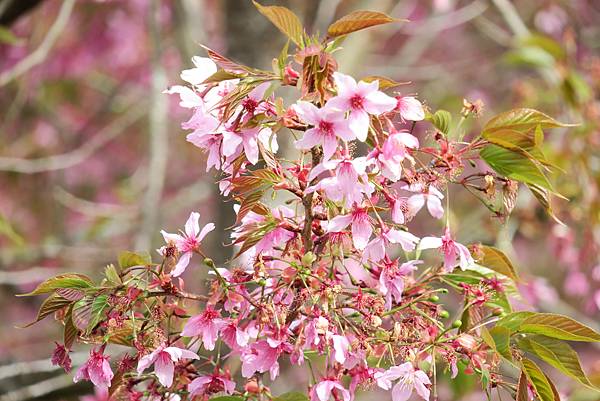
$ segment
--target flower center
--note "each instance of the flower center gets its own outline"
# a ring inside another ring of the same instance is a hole
[[[350,100],[350,104],[352,109],[358,110],[362,110],[363,109],[364,97],[363,97],[359,95],[354,95]]]
[[[333,135],[333,123],[332,123],[328,121],[321,120],[319,123],[319,129],[324,135],[329,136]]]

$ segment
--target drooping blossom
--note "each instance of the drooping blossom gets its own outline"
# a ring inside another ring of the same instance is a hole
[[[211,375],[206,375],[195,378],[192,382],[188,384],[188,390],[191,397],[198,396],[209,396],[220,392],[224,392],[230,396],[235,390],[235,382],[223,375],[219,374],[213,374]]]
[[[167,243],[170,243],[175,245],[181,254],[177,263],[171,274],[173,277],[177,277],[183,273],[187,267],[193,254],[198,248],[202,240],[209,232],[213,231],[215,227],[213,223],[209,223],[200,230],[199,223],[200,214],[196,212],[192,212],[185,224],[185,231],[180,234],[170,234],[161,229],[161,233]]]
[[[474,261],[468,249],[463,245],[453,240],[449,228],[446,228],[443,237],[426,237],[422,238],[419,244],[419,249],[440,249],[444,256],[444,271],[452,271],[458,263],[462,271],[473,265]]]
[[[407,203],[409,214],[413,216],[426,204],[429,212],[431,216],[438,219],[443,217],[444,212],[441,201],[445,197],[439,190],[432,185],[426,186],[426,187],[418,183],[403,186],[402,189],[416,193],[409,197]]]
[[[353,77],[334,71],[333,76],[337,90],[337,96],[333,97],[327,102],[327,106],[337,108],[345,112],[349,111],[348,123],[350,128],[358,140],[364,142],[367,138],[370,122],[370,118],[369,114],[378,115],[392,110],[396,107],[397,103],[396,99],[387,95],[379,90],[379,81],[374,81],[369,83],[362,81],[357,83]]]
[[[421,121],[425,118],[425,114],[422,103],[414,97],[408,96],[399,96],[395,99],[397,99],[396,109],[397,109],[400,115],[403,120],[417,121]]]
[[[416,370],[411,362],[407,362],[397,366],[393,366],[384,372],[376,372],[374,375],[378,386],[385,390],[392,389],[392,397],[393,401],[407,401],[411,396],[414,390],[423,400],[429,400],[430,395],[430,391],[428,387],[431,383],[427,375],[422,370]],[[396,384],[392,387],[392,382],[398,380]]]
[[[149,354],[142,357],[139,361],[137,367],[138,376],[142,374],[144,370],[154,364],[154,372],[161,384],[166,387],[170,387],[172,385],[175,365],[180,359],[199,359],[197,354],[189,350],[171,346],[172,347],[165,347],[164,345],[157,348]]]
[[[114,375],[109,364],[109,356],[104,354],[102,349],[99,350],[93,349],[90,352],[90,356],[86,362],[79,368],[74,377],[74,382],[78,382],[81,380],[89,380],[97,387],[102,388],[106,388],[110,387],[112,379]]]
[[[62,367],[66,373],[70,372],[72,368],[72,363],[71,359],[69,355],[69,350],[63,345],[55,342],[56,345],[52,355],[51,360],[52,365]]]
[[[396,131],[388,136],[381,148],[375,148],[368,154],[368,159],[377,166],[383,176],[394,182],[398,181],[402,176],[402,162],[406,159],[413,160],[409,153],[409,149],[417,149],[419,145],[418,139],[414,136],[407,132],[401,131]]]
[[[250,128],[242,128],[238,131],[234,131],[224,130],[222,134],[223,138],[222,147],[222,153],[228,160],[233,161],[243,152],[250,163],[254,165],[258,162],[259,156],[259,141],[269,150],[274,153],[278,150],[278,145],[276,139],[272,134],[271,128],[265,127],[257,126]]]
[[[220,313],[208,305],[207,308],[200,314],[193,317],[188,320],[181,333],[182,336],[187,337],[193,337],[200,336],[202,339],[203,346],[210,351],[214,350],[216,340],[220,331],[226,323],[226,321],[220,317]]]
[[[357,207],[349,214],[343,215],[339,215],[330,220],[327,225],[327,232],[339,232],[345,229],[349,225],[351,225],[352,237],[354,245],[359,251],[365,249],[372,234],[372,228],[368,214],[365,208]]]
[[[383,263],[379,279],[379,284],[378,289],[385,298],[386,302],[385,305],[388,310],[390,309],[393,301],[400,302],[402,298],[402,294],[404,290],[404,278],[417,269],[418,264],[423,262],[419,260],[412,260],[399,265],[397,260],[389,263]]]
[[[328,401],[330,398],[333,392],[338,392],[338,396],[340,393],[344,401],[351,401],[351,396],[348,390],[344,388],[340,381],[335,378],[325,378],[315,385],[311,390],[311,401]]]
[[[385,257],[386,253],[386,249],[389,244],[400,244],[404,251],[410,251],[414,250],[417,242],[419,242],[419,238],[409,232],[385,227],[381,229],[381,233],[366,245],[363,255],[363,260],[369,260],[373,262],[377,262]]]
[[[313,127],[306,130],[303,137],[295,142],[296,147],[300,149],[310,149],[318,145],[323,146],[323,161],[329,161],[337,149],[339,137],[347,142],[357,138],[349,128],[347,122],[344,117],[344,113],[336,109],[326,106],[320,109],[311,103],[304,101],[299,101],[295,104],[294,108],[300,119]]]

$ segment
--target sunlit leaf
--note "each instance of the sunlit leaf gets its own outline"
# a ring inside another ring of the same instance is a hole
[[[139,266],[144,266],[152,263],[151,257],[149,253],[145,252],[140,252],[140,253],[128,251],[124,251],[119,254],[118,263],[121,269],[125,269],[130,267]]]
[[[584,372],[577,354],[570,345],[562,341],[541,335],[529,335],[518,340],[518,344],[521,349],[532,353],[547,363],[569,376],[577,380],[581,383],[587,386],[594,387]]]
[[[500,250],[494,247],[482,245],[478,247],[483,253],[483,258],[477,262],[486,267],[512,279],[514,282],[519,281],[519,277],[515,268],[507,256]]]
[[[528,184],[533,184],[552,191],[552,187],[546,176],[542,172],[540,168],[536,163],[526,156],[506,149],[497,145],[489,144],[484,147],[480,152],[480,157],[495,171],[503,176]]]
[[[555,398],[555,393],[549,380],[535,363],[529,359],[523,358],[522,361],[522,366],[523,370],[529,381],[533,386],[541,401],[560,401],[560,398]]]
[[[35,320],[27,324],[19,327],[25,328],[30,326],[40,321],[49,315],[67,306],[73,302],[60,296],[56,294],[51,294],[42,304],[39,309],[38,314]]]
[[[526,132],[535,129],[537,125],[540,125],[542,129],[549,128],[573,126],[572,124],[565,124],[557,121],[551,117],[537,110],[526,108],[519,108],[507,111],[496,116],[486,123],[482,131],[482,135],[485,139],[489,135],[499,130],[510,129],[522,132]]]
[[[36,289],[29,293],[16,295],[19,296],[29,296],[42,294],[52,292],[60,288],[76,288],[85,289],[93,287],[93,284],[90,278],[82,274],[74,273],[65,273],[48,279],[36,287]]]
[[[273,401],[307,401],[309,400],[308,396],[304,393],[295,391],[290,391],[292,392],[287,392],[278,396],[274,398],[273,397]]]
[[[518,332],[539,334],[558,339],[571,341],[594,342],[600,342],[600,333],[581,323],[569,317],[557,314],[549,313],[534,313],[523,320],[521,324],[518,328]]]
[[[329,37],[335,37],[344,35],[374,26],[390,23],[392,22],[407,21],[393,18],[384,13],[375,11],[357,10],[339,19],[329,26],[327,33]]]
[[[498,353],[510,361],[512,357],[510,350],[510,330],[504,327],[500,326],[496,326],[489,330],[489,333],[493,340],[495,345],[495,349],[496,349]]]
[[[425,119],[430,122],[441,132],[448,135],[452,119],[452,115],[448,111],[444,110],[437,110],[434,114],[426,113]]]
[[[253,0],[253,2],[258,11],[267,18],[283,33],[298,46],[303,46],[303,29],[301,21],[299,19],[292,11],[285,7],[279,6],[264,6]]]

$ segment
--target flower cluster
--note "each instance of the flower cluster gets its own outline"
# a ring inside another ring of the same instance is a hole
[[[202,247],[203,238],[215,228],[211,222],[200,229],[200,213],[192,212],[181,234],[162,233],[166,244],[158,250],[163,262],[156,264],[142,254],[126,253],[120,259],[120,267],[108,266],[105,280],[99,288],[83,275],[60,276],[33,293],[51,292],[64,302],[65,345],[59,345],[52,361],[70,368],[68,354],[75,337],[100,345],[76,374],[76,380],[87,379],[101,389],[134,399],[207,399],[219,393],[251,399],[274,398],[267,383],[277,380],[283,363],[308,370],[308,393],[311,401],[353,400],[358,391],[376,386],[391,393],[393,401],[407,401],[413,393],[425,400],[436,394],[437,378],[446,369],[452,378],[461,372],[480,375],[484,388],[497,387],[513,393],[515,387],[500,374],[500,358],[512,359],[510,340],[495,344],[535,314],[512,314],[508,290],[514,290],[517,272],[498,249],[476,244],[470,249],[458,242],[450,224],[449,186],[490,192],[489,181],[508,184],[511,180],[486,170],[473,172],[474,159],[490,160],[485,150],[494,145],[480,136],[466,143],[459,127],[452,133],[440,113],[431,114],[416,97],[400,95],[397,82],[380,77],[357,80],[339,71],[332,55],[337,42],[325,44],[307,38],[301,41],[291,64],[285,51],[274,73],[244,67],[209,49],[209,58],[193,57],[194,68],[180,73],[187,86],[173,86],[164,92],[179,96],[181,107],[189,109],[191,117],[181,127],[190,132],[186,139],[207,154],[207,168],[221,172],[220,191],[236,201],[237,220],[230,236],[237,252],[228,266],[217,266]],[[196,271],[185,269],[191,264],[209,269],[208,295],[185,292],[183,279],[192,280]],[[107,342],[133,346],[135,354],[122,357],[115,375],[104,352]],[[288,106],[276,93],[281,85],[299,88],[300,97]],[[436,228],[437,235],[416,235],[417,218]],[[278,156],[278,143],[293,142],[296,157]],[[533,361],[523,362],[525,392]],[[450,289],[457,294],[444,306],[439,301]],[[448,321],[449,310],[457,313],[461,320]]]

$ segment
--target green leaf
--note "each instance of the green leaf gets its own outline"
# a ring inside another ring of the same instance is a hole
[[[516,270],[507,256],[500,250],[494,247],[481,245],[479,248],[483,253],[483,257],[478,263],[494,271],[510,278],[517,283],[519,278]]]
[[[151,257],[149,253],[145,252],[138,253],[129,251],[124,251],[119,254],[118,263],[121,269],[125,269],[130,267],[139,266],[144,266],[152,263]]]
[[[114,285],[118,285],[122,284],[122,281],[119,272],[116,267],[112,264],[108,264],[105,268],[104,272],[106,279],[110,284]]]
[[[562,341],[541,335],[529,335],[518,340],[518,345],[524,350],[532,353],[547,363],[569,376],[575,379],[585,385],[593,388],[592,384],[583,370],[579,358],[577,354],[570,345]]]
[[[550,37],[537,34],[533,34],[522,38],[521,43],[526,46],[538,47],[544,50],[548,53],[552,55],[556,59],[561,59],[565,57],[566,53],[559,43]]]
[[[522,360],[522,365],[523,371],[534,388],[541,401],[561,401],[556,396],[553,386],[548,378],[534,362],[528,359],[524,358]]]
[[[504,327],[508,329],[513,332],[516,332],[523,322],[524,320],[533,315],[535,315],[535,312],[520,311],[522,312],[515,312],[507,314],[507,315],[499,320],[496,324],[498,326]]]
[[[525,132],[535,129],[539,124],[542,129],[549,128],[573,126],[572,124],[565,124],[557,121],[551,117],[537,110],[526,108],[519,108],[507,111],[496,116],[487,122],[482,131],[482,137],[485,138],[489,135],[499,130],[508,129]]]
[[[547,68],[553,67],[555,63],[555,60],[553,56],[545,50],[537,47],[526,46],[507,52],[504,56],[504,61],[514,65],[522,65]]]
[[[240,396],[219,396],[211,398],[210,397],[209,401],[244,401],[244,398]]]
[[[489,330],[489,333],[492,338],[494,342],[495,348],[499,354],[510,361],[512,361],[512,356],[510,350],[510,337],[511,331],[504,327],[500,326],[496,326]]]
[[[357,10],[339,19],[329,26],[327,33],[329,37],[337,37],[374,26],[401,21],[408,21],[393,18],[384,13],[375,11]]]
[[[230,72],[223,69],[221,69],[216,72],[207,78],[201,83],[203,84],[216,83],[224,81],[229,80],[235,79],[243,77],[243,75]]]
[[[308,396],[304,393],[295,391],[290,391],[292,392],[287,392],[278,396],[273,399],[273,401],[307,401],[309,400]]]
[[[73,302],[56,294],[52,294],[47,298],[46,298],[40,307],[38,314],[35,320],[25,325],[18,327],[23,328],[29,327],[32,325],[42,320],[49,315],[67,306]]]
[[[558,339],[570,341],[595,342],[600,342],[600,333],[581,323],[569,317],[557,314],[549,313],[534,313],[524,319],[518,328],[518,332],[526,333],[539,334]]]
[[[104,312],[109,306],[108,299],[108,295],[100,295],[95,297],[92,304],[90,320],[87,327],[87,333],[91,332],[102,319],[104,316]]]
[[[548,190],[553,191],[552,187],[546,176],[542,172],[539,166],[528,157],[496,145],[490,144],[484,147],[480,152],[480,157],[496,172],[506,177],[528,184],[537,185]]]
[[[42,283],[32,292],[25,294],[19,294],[16,296],[30,296],[53,292],[57,289],[62,288],[76,288],[85,289],[93,287],[93,284],[90,278],[84,275],[76,273],[65,273],[48,279]]]
[[[258,11],[268,19],[283,33],[298,46],[303,46],[303,29],[301,21],[299,19],[292,11],[285,7],[279,6],[264,6],[253,0],[253,2]]]
[[[448,111],[444,110],[438,110],[433,114],[427,113],[426,120],[431,122],[438,130],[447,135],[449,134],[450,125],[452,120],[452,115]]]

